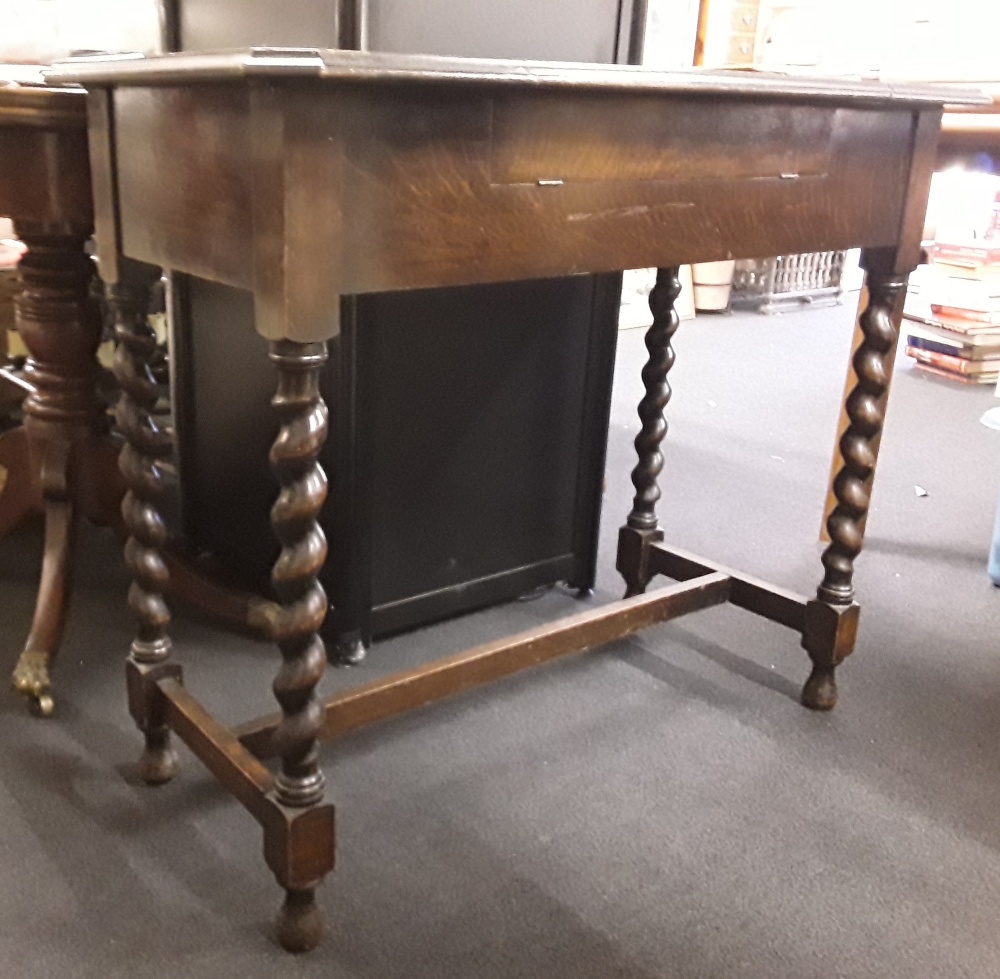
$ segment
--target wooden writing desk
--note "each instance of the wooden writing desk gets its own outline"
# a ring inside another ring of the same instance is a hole
[[[800,632],[813,669],[801,695],[806,706],[827,710],[837,701],[833,670],[854,647],[858,616],[852,580],[882,417],[881,399],[907,273],[915,266],[943,99],[934,90],[729,73],[653,73],[635,69],[451,60],[295,49],[66,64],[53,77],[88,86],[97,235],[102,268],[120,302],[122,423],[129,442],[121,461],[128,480],[126,558],[134,577],[130,600],[140,625],[128,659],[129,706],[147,741],[140,771],[149,782],[167,781],[177,768],[168,733],[174,730],[263,825],[266,861],[287,893],[277,933],[291,951],[313,947],[322,929],[314,889],[333,865],[333,807],[325,803],[317,743],[552,658],[605,643],[656,622],[728,601]],[[315,519],[328,490],[316,458],[329,424],[316,382],[345,294],[603,271],[657,265],[637,449],[634,504],[620,533],[617,565],[628,587],[625,600],[319,701],[314,692],[327,662],[318,632],[327,598],[315,581],[327,548]],[[664,545],[655,510],[679,287],[676,267],[684,262],[839,249],[863,245],[870,303],[861,320],[865,338],[853,361],[860,381],[846,402],[850,418],[821,585],[809,599]],[[281,428],[269,455],[282,487],[271,516],[282,550],[274,568],[273,630],[283,658],[274,686],[281,713],[230,731],[215,721],[184,688],[168,634],[159,469],[165,446],[147,421],[151,397],[140,317],[124,317],[130,296],[136,309],[159,265],[253,290],[258,331],[268,339],[278,381],[273,403]],[[270,755],[281,758],[275,777],[259,760]],[[645,592],[655,574],[676,582]]]

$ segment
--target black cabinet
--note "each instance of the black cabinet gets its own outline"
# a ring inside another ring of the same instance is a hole
[[[324,580],[333,608],[324,633],[357,649],[358,640],[513,597],[535,587],[561,581],[586,590],[593,582],[621,277],[577,276],[572,278],[343,298],[341,336],[333,345],[322,388],[337,421],[322,460],[331,478],[331,495],[321,520],[332,544]],[[268,402],[274,384],[264,342],[252,330],[252,299],[248,293],[185,276],[178,278],[175,336],[177,426],[181,470],[183,531],[190,542],[208,551],[244,581],[261,587],[276,552],[266,519],[277,485],[261,479],[258,463],[275,428]],[[489,4],[439,0],[371,0],[363,4],[316,0],[184,0],[175,7],[177,43],[186,50],[257,44],[331,46],[364,40],[370,49],[481,56],[613,61],[629,33],[616,0],[510,0]]]

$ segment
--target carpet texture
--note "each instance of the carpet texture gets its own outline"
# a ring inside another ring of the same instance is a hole
[[[0,692],[0,976],[14,979],[288,977],[511,979],[818,979],[995,977],[1000,974],[1000,595],[984,574],[998,485],[999,435],[978,425],[993,392],[926,379],[899,360],[866,542],[855,576],[862,612],[858,650],[840,670],[841,704],[831,715],[811,714],[796,703],[809,664],[793,633],[734,608],[708,610],[347,738],[322,753],[330,794],[338,807],[338,867],[320,893],[330,921],[326,943],[307,957],[289,958],[272,943],[269,927],[281,896],[262,860],[260,831],[185,750],[181,775],[165,788],[148,790],[133,777],[139,742],[125,707],[121,661],[131,636],[118,549],[108,533],[84,526],[53,719],[34,720],[11,691]],[[699,318],[678,331],[660,514],[668,541],[809,594],[820,579],[818,528],[852,325],[852,310],[845,306],[768,318],[750,314]],[[226,721],[269,711],[276,652],[179,617],[174,632],[189,687]],[[364,668],[330,671],[323,688],[342,687],[579,609],[571,594],[555,591],[380,642]],[[621,595],[613,558],[616,532],[629,507],[643,330],[629,330],[619,340],[596,604]],[[0,543],[0,662],[12,666],[29,626],[42,541],[35,527]]]

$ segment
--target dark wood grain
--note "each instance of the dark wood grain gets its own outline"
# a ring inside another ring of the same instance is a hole
[[[257,754],[282,757],[272,810],[264,805],[266,857],[287,895],[278,931],[286,948],[305,950],[319,939],[315,886],[332,865],[332,810],[324,805],[315,749],[318,736],[337,736],[565,654],[605,643],[656,622],[728,600],[799,631],[814,668],[802,702],[823,709],[834,702],[833,669],[854,647],[859,616],[851,578],[881,421],[895,304],[917,251],[916,226],[932,163],[931,146],[942,102],[957,96],[925,88],[734,73],[696,72],[655,73],[632,69],[274,49],[86,64],[58,68],[54,76],[112,89],[95,131],[103,142],[92,158],[105,201],[97,218],[112,267],[121,257],[163,265],[255,291],[258,327],[268,339],[281,377],[276,403],[282,427],[272,455],[282,486],[273,521],[284,550],[274,570],[281,603],[274,630],[285,659],[275,688],[283,713],[227,732],[189,705],[176,719],[235,791],[257,798],[264,776],[235,749],[234,738]],[[314,696],[325,658],[316,634],[326,606],[315,579],[326,550],[314,522],[326,488],[315,462],[327,428],[314,378],[324,341],[339,336],[340,297],[361,293],[490,282],[658,266],[633,513],[619,538],[618,564],[635,592],[658,572],[690,579],[336,695],[322,707]],[[860,383],[847,402],[850,419],[823,584],[812,600],[665,548],[654,510],[676,288],[675,266],[686,262],[848,248],[864,246],[873,304],[863,318],[866,340],[854,360]],[[154,643],[159,582],[155,534],[135,518],[144,561],[135,570]],[[155,488],[146,479],[158,445],[140,417],[133,437],[144,525],[155,519]],[[163,696],[169,663],[139,663],[130,666],[133,705],[152,684]],[[141,374],[140,337],[132,330],[133,368]],[[141,415],[145,395],[136,381],[131,402]],[[144,729],[169,722],[152,710]]]
[[[30,354],[25,376],[33,391],[24,401],[25,429],[38,472],[41,508],[45,516],[45,544],[41,578],[31,630],[13,674],[13,684],[45,715],[52,711],[50,667],[63,637],[70,586],[71,557],[76,524],[82,508],[85,516],[100,516],[96,499],[101,493],[87,477],[95,474],[86,457],[97,454],[102,433],[102,410],[96,394],[97,363],[95,357],[101,334],[100,314],[89,292],[95,269],[84,248],[90,227],[68,223],[55,235],[47,222],[18,221],[15,226],[28,248],[19,266],[23,290],[15,299],[17,329]]]
[[[608,101],[568,92],[553,112],[552,93],[516,92],[508,95],[351,87],[332,102],[321,89],[279,89],[246,105],[224,88],[203,86],[179,92],[172,89],[119,90],[115,96],[115,125],[122,143],[118,164],[123,249],[133,257],[256,290],[261,333],[304,340],[337,335],[334,298],[340,294],[495,281],[865,245],[891,245],[900,232],[913,120],[907,112],[843,109],[806,112],[754,101],[735,109],[677,97],[660,105],[653,95],[622,100],[616,125],[608,127]],[[265,134],[283,158],[283,167],[265,166],[264,144],[249,175],[250,134]],[[215,134],[201,151],[207,157],[195,168],[190,140],[201,125]],[[722,153],[728,125],[729,139],[757,131],[763,134],[738,154]],[[706,127],[699,121],[719,114],[724,122]],[[657,112],[663,121],[647,134],[649,121]],[[168,185],[159,178],[161,171],[176,175]]]
[[[149,363],[156,348],[156,335],[147,322],[150,289],[159,274],[155,269],[130,262],[120,269],[120,278],[107,290],[115,321],[116,350],[114,363],[115,375],[122,390],[116,413],[118,427],[125,439],[119,463],[128,488],[121,505],[128,536],[123,554],[132,579],[127,600],[136,622],[136,633],[130,647],[128,661],[136,675],[146,675],[168,665],[173,652],[169,631],[170,615],[165,596],[170,574],[162,554],[168,535],[161,509],[165,488],[162,466],[172,453],[171,433],[152,413],[160,394]],[[138,774],[149,784],[163,784],[175,775],[179,761],[170,743],[170,730],[157,704],[147,699],[140,684],[129,705],[146,741]]]
[[[676,547],[654,542],[649,545],[648,559],[651,573],[682,581],[715,572],[726,574],[731,580],[729,602],[763,617],[800,632],[804,629],[806,597],[758,578],[690,553]]]
[[[392,675],[327,699],[321,738],[330,739],[544,663],[564,655],[585,651],[624,637],[658,622],[726,602],[731,582],[726,574],[711,572],[696,579],[565,618],[557,622],[485,644],[416,669]],[[273,738],[281,719],[276,715],[234,729],[241,742],[259,757],[268,757],[277,751]]]
[[[626,98],[608,94],[588,99],[586,123],[579,116],[579,105],[554,92],[525,99],[497,98],[494,103],[491,132],[490,181],[497,184],[530,183],[553,177],[569,182],[615,179],[622,182],[656,180],[728,179],[825,174],[832,164],[833,140],[838,111],[835,107],[763,104],[748,113],[746,106],[717,105],[708,113],[703,100],[689,99],[669,106],[651,95]],[[731,152],[735,141],[741,152]]]
[[[266,795],[272,791],[274,780],[268,769],[243,747],[230,730],[215,720],[205,709],[177,680],[171,678],[160,681],[159,688],[164,701],[164,714],[174,731],[225,788],[260,822],[265,822],[269,805]]]
[[[905,204],[898,236],[898,245],[896,252],[895,271],[906,275],[919,264],[923,231],[933,171],[936,167],[942,115],[941,109],[927,109],[914,117],[910,168],[905,196]]]
[[[245,270],[252,268],[253,235],[251,134],[247,92],[242,88],[208,86],[194,90],[150,91],[121,89],[113,94],[117,187],[121,213],[128,214],[140,209],[147,217],[143,222],[123,222],[120,229],[123,254],[248,287]],[[162,260],[161,249],[185,254],[183,266]]]
[[[0,83],[0,214],[11,218],[47,223],[51,232],[67,224],[88,226],[92,223],[91,178],[87,160],[86,101],[82,91],[21,87],[4,87]]]
[[[854,562],[861,552],[885,410],[892,360],[898,337],[899,317],[908,279],[894,270],[899,264],[896,252],[885,250],[863,254],[869,303],[858,318],[863,337],[851,360],[856,382],[844,404],[849,423],[838,444],[843,465],[831,485],[837,502],[826,523],[830,543],[822,555],[824,577],[808,610],[803,644],[814,664],[801,696],[805,706],[820,710],[831,710],[838,698],[834,668],[853,650],[856,634],[858,610],[853,583]]]
[[[275,783],[277,798],[288,807],[306,807],[318,803],[323,797],[324,779],[318,764],[317,740],[323,715],[315,690],[326,668],[326,648],[318,634],[327,610],[326,594],[316,578],[327,557],[327,541],[316,519],[327,495],[327,479],[317,459],[328,432],[328,411],[319,392],[319,372],[327,358],[325,344],[300,345],[286,340],[273,344],[269,355],[278,372],[278,388],[271,402],[281,424],[270,453],[270,461],[281,486],[271,513],[271,524],[282,548],[273,567],[272,583],[281,604],[272,626],[283,660],[272,689],[282,709],[282,719],[275,736],[283,765]]]
[[[95,266],[84,250],[93,226],[86,130],[86,103],[84,92],[0,85],[0,214],[14,218],[16,232],[28,247],[19,267],[20,290],[15,297],[15,323],[29,354],[24,380],[29,392],[23,403],[24,429],[5,434],[4,464],[18,468],[5,474],[6,488],[0,492],[0,535],[34,512],[45,517],[45,540],[41,574],[31,629],[13,673],[13,684],[42,715],[52,712],[50,667],[62,640],[70,591],[74,529],[80,515],[107,524],[106,500],[118,484],[99,468],[103,431],[102,410],[95,391],[97,372],[95,354],[101,334],[100,314],[90,292]]]

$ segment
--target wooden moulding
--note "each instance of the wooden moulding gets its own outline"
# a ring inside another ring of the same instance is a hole
[[[650,572],[681,581],[698,578],[714,572],[725,574],[730,580],[730,593],[728,599],[730,603],[802,633],[805,627],[807,598],[798,594],[675,548],[654,542],[648,545],[648,562]]]
[[[711,570],[691,580],[672,585],[479,646],[409,671],[399,672],[328,699],[321,738],[332,739],[381,720],[385,720],[554,659],[605,644],[660,622],[730,600],[731,577],[727,574]],[[260,759],[274,755],[271,739],[281,715],[273,715],[238,727],[229,735]]]

